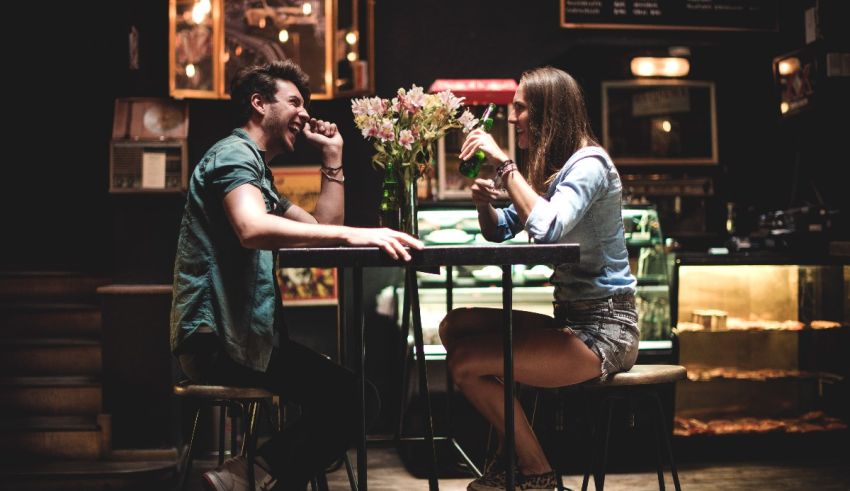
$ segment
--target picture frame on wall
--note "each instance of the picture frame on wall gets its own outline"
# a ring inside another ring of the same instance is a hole
[[[336,268],[276,268],[276,275],[280,288],[283,306],[301,306],[334,305],[338,304],[338,285]]]
[[[338,304],[338,285],[336,268],[276,268],[276,275],[284,306],[301,306],[334,305]],[[321,189],[321,174],[319,165],[273,167],[272,172],[275,186],[281,196],[310,213],[314,213]]]
[[[304,166],[273,167],[272,172],[275,186],[280,194],[309,213],[314,213],[321,188],[321,174],[319,165]]]
[[[712,81],[636,79],[634,80],[602,81],[602,144],[618,165],[715,165],[719,164],[715,86]]]

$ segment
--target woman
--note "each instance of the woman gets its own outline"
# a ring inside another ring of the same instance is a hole
[[[617,170],[592,133],[581,88],[568,73],[548,66],[524,72],[510,108],[509,122],[515,126],[519,148],[526,152],[528,166],[523,174],[489,134],[479,129],[469,134],[461,149],[460,158],[467,159],[479,148],[498,164],[495,180],[478,178],[471,187],[483,235],[490,241],[502,242],[524,229],[537,243],[579,243],[580,263],[557,265],[550,282],[554,285],[554,317],[515,310],[514,367],[516,382],[539,387],[558,387],[606,377],[631,368],[637,358],[639,334],[634,299],[636,280],[630,272],[621,213],[621,183]],[[499,433],[500,443],[504,437],[504,394],[500,379],[503,374],[502,313],[497,309],[469,308],[451,311],[440,325],[440,335],[448,354],[448,366],[459,389]],[[554,473],[518,401],[514,401],[516,455],[519,474],[517,490],[553,490],[556,484]],[[467,487],[473,491],[499,490],[505,487],[504,463],[497,463]],[[513,204],[498,210],[491,205],[498,196],[497,182],[506,189]]]

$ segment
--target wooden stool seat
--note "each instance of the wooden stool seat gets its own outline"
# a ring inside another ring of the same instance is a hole
[[[582,387],[592,388],[597,387],[603,388],[608,387],[616,387],[672,383],[686,378],[686,371],[685,367],[678,365],[635,365],[629,371],[617,373],[604,382],[595,381],[590,383],[583,384]]]
[[[590,448],[588,466],[582,481],[582,491],[587,491],[591,474],[597,491],[602,491],[604,487],[610,431],[612,426],[613,408],[617,402],[626,402],[630,413],[630,426],[634,426],[634,410],[640,402],[648,406],[648,415],[655,434],[657,475],[660,490],[664,491],[663,461],[665,454],[669,464],[675,490],[681,491],[678,475],[662,404],[658,392],[660,386],[671,385],[686,378],[686,368],[679,365],[668,365],[640,364],[632,367],[629,371],[617,373],[603,381],[594,380],[563,388],[567,390],[585,391],[594,395],[597,402],[594,411],[587,414],[593,423],[588,448]],[[565,490],[560,472],[556,472],[559,491]]]
[[[191,397],[203,399],[226,400],[261,400],[273,398],[274,394],[262,388],[252,387],[244,387],[194,384],[187,381],[183,381],[174,385],[173,391],[175,395],[185,397]]]

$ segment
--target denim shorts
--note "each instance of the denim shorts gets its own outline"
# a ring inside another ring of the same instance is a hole
[[[555,324],[559,330],[570,332],[583,341],[601,360],[601,378],[602,382],[615,373],[629,370],[637,360],[640,334],[637,324],[637,316],[634,294],[624,294],[600,299],[583,300],[564,302],[554,302],[554,310]]]

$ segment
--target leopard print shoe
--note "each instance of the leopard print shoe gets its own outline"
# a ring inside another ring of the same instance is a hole
[[[506,487],[506,478],[503,464],[499,458],[493,458],[487,465],[481,477],[477,478],[468,485],[467,491],[503,491]]]
[[[516,488],[523,491],[552,491],[556,489],[557,485],[557,480],[554,471],[550,471],[546,473],[531,475],[518,474],[517,479],[518,483]]]

